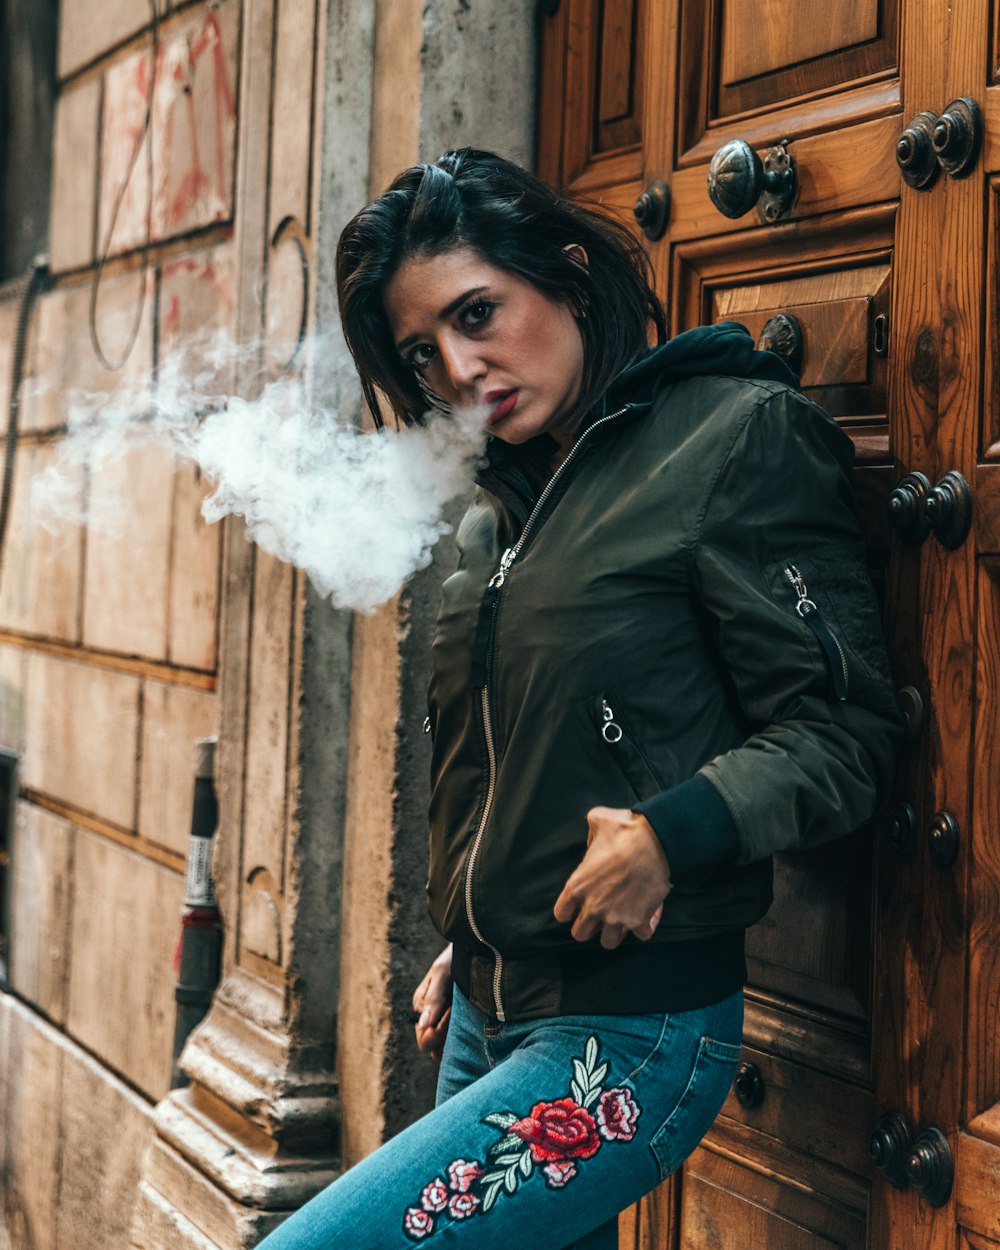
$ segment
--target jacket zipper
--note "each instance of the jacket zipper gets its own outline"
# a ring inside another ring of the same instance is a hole
[[[833,682],[834,691],[839,701],[847,701],[849,687],[849,674],[846,656],[839,640],[827,625],[814,601],[809,598],[805,582],[796,566],[790,564],[783,569],[797,596],[796,611],[815,636],[823,649],[829,663]]]
[[[487,791],[475,838],[466,864],[465,893],[466,912],[470,928],[477,940],[490,949],[494,957],[493,995],[497,1021],[505,1022],[505,1014],[501,991],[503,956],[483,935],[476,921],[472,898],[473,874],[490,813],[496,785],[496,755],[492,724],[489,684],[495,627],[500,595],[511,566],[523,548],[530,533],[556,484],[594,430],[622,416],[632,405],[626,406],[594,422],[574,445],[562,463],[555,471],[536,502],[516,543],[504,551],[499,567],[488,583],[488,590],[493,592],[484,680],[481,690],[481,709],[487,753],[488,769]]]

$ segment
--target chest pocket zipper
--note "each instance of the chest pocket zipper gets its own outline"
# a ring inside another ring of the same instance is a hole
[[[849,673],[846,655],[839,640],[826,623],[816,603],[810,598],[803,578],[796,566],[789,564],[783,569],[797,596],[796,611],[817,639],[826,655],[831,675],[834,693],[839,701],[846,701],[849,693]]]

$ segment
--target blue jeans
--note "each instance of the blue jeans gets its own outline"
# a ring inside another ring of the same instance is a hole
[[[617,1215],[680,1166],[710,1127],[733,1081],[740,1051],[743,1007],[742,991],[711,1007],[669,1014],[568,1016],[499,1024],[470,1005],[456,988],[434,1110],[385,1144],[298,1211],[261,1243],[261,1250],[325,1250],[341,1244],[356,1250],[408,1250],[416,1243],[498,1250],[519,1246],[612,1250],[617,1246]]]

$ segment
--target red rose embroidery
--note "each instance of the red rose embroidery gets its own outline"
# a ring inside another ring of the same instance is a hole
[[[624,1088],[615,1088],[602,1093],[597,1107],[596,1116],[597,1123],[601,1136],[606,1140],[630,1141],[634,1137],[640,1110],[630,1091]]]
[[[474,1214],[479,1204],[479,1198],[474,1194],[466,1192],[454,1194],[448,1204],[449,1214],[455,1219],[464,1219]]]
[[[570,1097],[548,1102],[537,1103],[532,1109],[529,1116],[512,1124],[509,1131],[528,1144],[534,1162],[575,1158],[586,1159],[595,1154],[601,1144],[593,1117]]]
[[[543,1169],[547,1185],[553,1188],[561,1188],[576,1175],[576,1163],[572,1160],[563,1159],[550,1162]]]
[[[408,1207],[405,1213],[403,1223],[406,1234],[414,1240],[420,1240],[434,1231],[434,1218],[424,1209],[417,1207]]]
[[[421,1194],[421,1205],[427,1212],[440,1212],[448,1203],[449,1193],[444,1181],[441,1177],[437,1177],[425,1186]]]
[[[463,1194],[468,1192],[473,1184],[483,1175],[483,1170],[478,1162],[459,1159],[451,1163],[448,1168],[448,1175],[451,1188],[455,1191]]]

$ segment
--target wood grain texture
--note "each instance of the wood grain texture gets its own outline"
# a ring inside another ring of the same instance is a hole
[[[769,228],[776,238],[791,235],[803,220],[820,213],[828,213],[895,200],[899,193],[900,177],[894,154],[900,131],[897,119],[888,116],[825,134],[806,136],[789,144],[796,168],[798,197],[791,217]],[[709,199],[706,166],[696,166],[679,169],[672,178],[674,237],[676,241],[762,228],[755,211],[735,220],[722,216]],[[859,150],[867,153],[864,162],[857,160]]]
[[[978,636],[975,701],[976,774],[971,835],[974,866],[972,877],[972,920],[969,932],[969,998],[966,1073],[966,1101],[964,1118],[968,1121],[1000,1103],[1000,1035],[996,1026],[1000,1013],[1000,911],[1000,840],[996,835],[997,814],[1000,809],[1000,557],[981,558],[978,577]]]
[[[755,78],[776,73],[875,39],[879,36],[880,16],[878,0],[833,0],[819,7],[808,0],[721,0],[721,52],[718,78],[722,87],[729,88]]]
[[[875,36],[850,46],[850,31],[871,30],[870,6],[830,3],[817,15],[816,6],[810,6],[808,18],[801,14],[806,1],[773,6],[770,23],[761,13],[762,5],[745,3],[734,6],[731,0],[705,0],[682,6],[680,63],[686,71],[680,81],[680,122],[683,148],[690,148],[716,122],[751,112],[774,110],[785,104],[855,86],[862,82],[895,77],[898,0],[883,0]],[[827,13],[841,17],[840,31],[828,24]],[[813,46],[813,55],[799,50]]]

